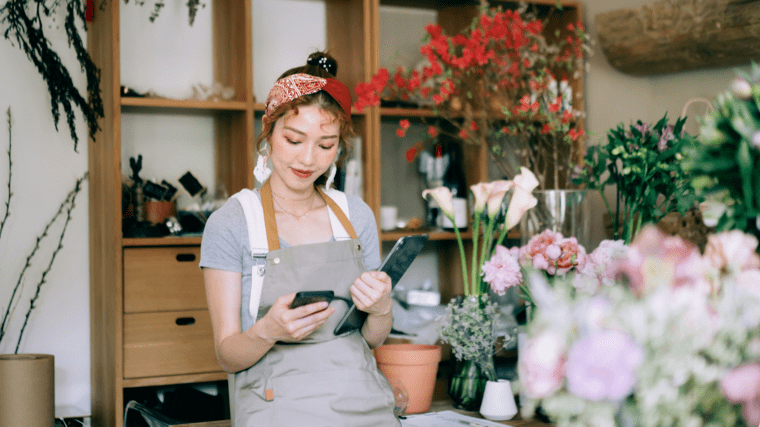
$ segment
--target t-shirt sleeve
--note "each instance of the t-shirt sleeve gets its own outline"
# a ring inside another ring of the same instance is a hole
[[[201,246],[201,259],[199,264],[201,268],[212,268],[227,271],[242,273],[243,267],[244,245],[248,245],[248,236],[243,209],[236,199],[230,198],[222,207],[212,213],[208,219],[204,228]]]
[[[363,255],[365,267],[369,270],[376,269],[381,265],[379,239],[376,220],[372,211],[368,205],[360,198],[352,195],[348,195],[347,200],[352,224],[362,245]]]

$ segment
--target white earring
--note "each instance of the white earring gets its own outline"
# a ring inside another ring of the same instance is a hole
[[[325,188],[329,190],[335,178],[336,172],[337,172],[337,168],[335,162],[331,165],[331,166],[327,180],[325,186]]]
[[[272,170],[266,166],[269,157],[259,154],[256,165],[254,169],[253,173],[257,181],[263,184],[267,180],[271,174]]]

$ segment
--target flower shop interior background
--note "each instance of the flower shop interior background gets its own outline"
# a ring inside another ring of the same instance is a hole
[[[88,168],[86,127],[80,114],[75,119],[80,144],[77,152],[64,122],[55,125],[50,114],[50,96],[45,85],[23,51],[6,41],[0,44],[1,69],[0,104],[3,114],[0,138],[3,150],[12,142],[12,166],[0,161],[0,173],[12,177],[13,202],[0,245],[3,275],[0,284],[0,309],[4,309],[28,256],[44,227]],[[92,390],[90,374],[90,283],[89,204],[99,202],[88,198],[89,182],[85,181],[55,260],[20,344],[20,352],[55,354],[55,395],[57,417],[90,416]],[[610,66],[599,47],[594,17],[601,13],[628,8],[636,8],[652,2],[639,0],[581,0],[586,29],[595,45],[585,78],[585,122],[589,146],[604,140],[607,131],[622,123],[627,124],[640,120],[653,124],[667,112],[672,121],[680,115],[687,101],[697,98],[712,100],[726,89],[735,76],[737,67],[710,68],[638,77],[625,74]],[[210,7],[200,8],[192,27],[187,25],[187,11],[183,2],[170,1],[155,22],[150,23],[151,8],[130,2],[121,6],[121,82],[140,92],[154,91],[166,97],[187,98],[197,86],[214,84],[209,36],[211,24]],[[142,114],[138,111],[122,115],[122,160],[142,155],[142,176],[149,179],[174,179],[189,170],[208,188],[216,188],[214,172],[213,120],[186,114]],[[312,50],[326,48],[326,2],[318,0],[252,0],[253,95],[260,103],[281,71],[300,64]],[[418,52],[425,25],[436,18],[429,10],[388,6],[380,6],[381,37],[395,37],[392,44],[380,44],[380,66],[393,68],[410,52]],[[427,283],[437,291],[439,266],[436,251],[426,250],[404,279],[403,286],[412,289]],[[27,303],[35,292],[34,285],[47,266],[41,261],[29,266],[28,280],[11,319],[11,326],[23,323]],[[593,197],[591,248],[607,237],[601,223],[605,210],[601,198]],[[65,35],[51,23],[50,38],[70,70],[78,70],[74,52],[66,48]],[[416,188],[397,193],[393,201],[403,214],[403,205],[420,205],[420,192]],[[0,342],[0,353],[13,353],[18,329],[13,326],[6,339]],[[406,163],[402,152],[383,153],[382,162]],[[40,260],[54,251],[55,244],[51,238],[41,243]],[[394,124],[382,127],[383,139],[396,139]],[[685,130],[695,135],[699,129],[693,118],[688,119]],[[179,208],[197,202],[187,194],[178,199]],[[81,88],[86,84],[83,76],[73,73],[74,83]],[[131,175],[127,161],[122,162],[123,175]],[[13,116],[4,115],[9,108]],[[420,56],[409,60],[412,65]]]

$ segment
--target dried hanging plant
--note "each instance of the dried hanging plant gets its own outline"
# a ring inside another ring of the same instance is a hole
[[[75,201],[82,188],[82,184],[88,177],[87,171],[83,176],[76,181],[74,188],[68,194],[51,220],[47,223],[42,232],[37,238],[31,253],[27,256],[25,264],[22,268],[7,305],[3,310],[2,320],[0,324],[0,344],[7,333],[10,323],[11,314],[18,303],[20,296],[19,292],[23,286],[25,274],[30,267],[32,260],[40,248],[41,241],[47,236],[50,229],[59,217],[65,216],[63,225],[56,247],[52,253],[45,269],[42,273],[39,281],[36,286],[34,295],[31,299],[19,333],[14,353],[18,353],[24,332],[41,291],[42,286],[46,283],[46,278],[51,270],[57,254],[63,247],[63,239],[71,219],[71,214],[76,205]],[[0,237],[10,213],[10,208],[12,196],[11,186],[12,170],[12,163],[11,150],[12,144],[11,111],[9,107],[7,111],[8,125],[8,159],[9,163],[8,192],[6,200],[6,210],[0,225]]]
[[[60,108],[63,108],[76,152],[79,140],[76,133],[75,120],[75,108],[80,109],[88,127],[90,137],[94,139],[95,135],[99,129],[98,119],[104,117],[104,110],[100,87],[100,71],[94,64],[79,34],[76,23],[77,17],[86,30],[85,6],[81,0],[68,0],[65,5],[66,13],[64,24],[69,46],[74,49],[78,61],[87,78],[87,97],[85,98],[74,85],[68,69],[63,65],[57,52],[53,50],[50,42],[44,33],[42,16],[50,18],[58,7],[61,7],[60,0],[8,0],[6,4],[0,8],[0,23],[9,25],[3,35],[13,44],[14,40],[36,67],[47,84],[51,97],[52,113],[57,130],[60,116]]]
[[[199,8],[205,8],[206,4],[199,1],[201,0],[189,0],[186,4],[188,8],[188,21],[190,26],[194,25],[193,24]],[[158,17],[162,8],[165,7],[165,1],[161,0],[156,0],[154,3],[154,8],[149,18],[150,22],[154,22]],[[145,0],[136,0],[135,4],[141,6],[145,4]],[[126,5],[130,0],[124,0]]]

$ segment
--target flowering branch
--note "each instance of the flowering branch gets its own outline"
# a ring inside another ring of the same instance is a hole
[[[571,175],[573,155],[560,155],[559,149],[573,151],[585,133],[576,127],[580,112],[571,108],[573,95],[569,80],[583,70],[588,39],[581,23],[573,23],[554,34],[551,43],[544,34],[544,23],[522,11],[504,11],[495,8],[484,10],[465,31],[454,36],[445,35],[440,26],[431,24],[426,27],[428,41],[419,49],[428,61],[423,69],[405,70],[399,68],[392,77],[387,69],[380,69],[369,82],[356,84],[358,99],[354,107],[360,111],[367,107],[380,105],[382,99],[414,100],[431,107],[434,115],[457,129],[456,136],[468,143],[483,147],[508,178],[518,175],[507,159],[516,155],[527,163],[527,167],[541,177],[541,184],[560,188],[563,176]],[[520,147],[515,154],[502,147],[504,136],[516,136]],[[398,136],[405,136],[403,119]],[[407,159],[413,159],[416,151],[407,154]]]

